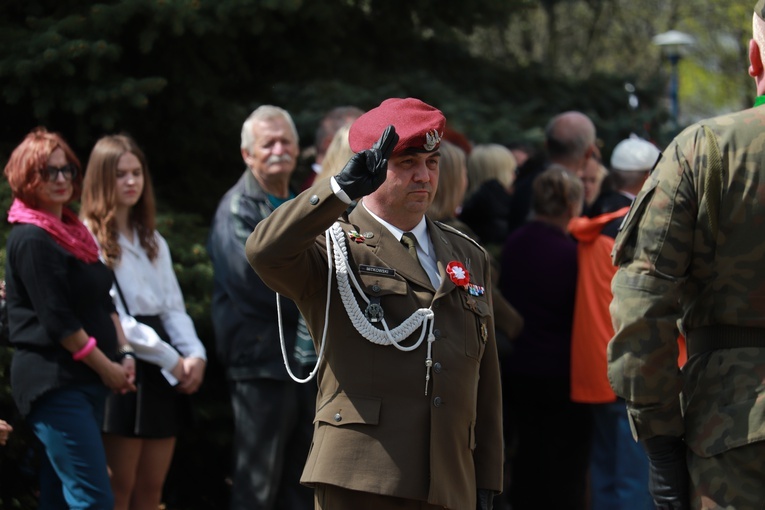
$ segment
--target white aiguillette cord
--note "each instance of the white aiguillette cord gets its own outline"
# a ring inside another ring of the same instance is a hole
[[[326,238],[328,266],[327,297],[323,331],[316,366],[305,379],[299,379],[292,372],[289,365],[283,331],[280,298],[279,294],[276,295],[281,347],[285,366],[291,378],[298,383],[308,382],[314,377],[323,358],[326,342],[330,304],[333,262],[334,261],[339,293],[347,314],[356,330],[368,341],[383,346],[392,345],[402,351],[412,351],[419,347],[427,335],[427,345],[425,395],[427,395],[432,363],[432,345],[435,340],[433,332],[434,324],[434,311],[430,308],[420,308],[397,327],[390,330],[384,318],[380,321],[384,329],[378,329],[368,321],[353,295],[349,277],[358,293],[366,303],[371,302],[361,288],[353,273],[348,270],[347,257],[347,247],[345,243],[345,234],[337,221],[325,232]],[[418,327],[422,327],[422,331],[416,343],[408,347],[399,344],[411,335]],[[334,243],[334,257],[331,247]]]

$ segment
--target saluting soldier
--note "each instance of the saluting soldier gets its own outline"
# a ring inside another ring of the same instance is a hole
[[[759,97],[754,108],[700,122],[686,129],[668,147],[635,201],[616,242],[613,255],[619,269],[612,283],[614,298],[610,307],[616,333],[609,346],[609,377],[616,394],[626,399],[633,432],[646,450],[651,464],[649,487],[658,509],[714,508],[761,509],[765,501],[765,301],[765,109],[760,106],[765,102],[765,0],[758,0],[753,17],[754,39],[749,43],[750,74],[754,79]],[[687,340],[688,362],[678,369],[678,323]]]
[[[490,266],[487,253],[467,236],[424,216],[438,186],[439,145],[446,121],[441,111],[415,98],[387,100],[354,121],[348,138],[355,155],[338,175],[313,186],[260,222],[247,241],[246,252],[251,265],[271,288],[296,302],[307,323],[319,353],[317,409],[313,442],[301,481],[315,487],[315,509],[491,509],[493,496],[502,490],[502,439],[500,378],[492,312]],[[345,212],[352,201],[358,201],[351,213]]]

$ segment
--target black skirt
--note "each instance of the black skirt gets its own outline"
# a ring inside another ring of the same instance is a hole
[[[112,394],[107,398],[104,415],[103,432],[127,437],[148,438],[165,438],[178,436],[181,424],[190,414],[187,396],[176,391],[161,373],[159,366],[136,359],[136,391],[124,395]],[[169,338],[158,316],[135,316],[136,320],[153,328],[162,339],[169,343]]]

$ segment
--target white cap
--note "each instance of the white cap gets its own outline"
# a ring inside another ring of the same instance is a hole
[[[653,168],[659,157],[660,151],[655,145],[632,134],[631,137],[622,141],[617,144],[612,153],[611,160],[611,166],[613,170],[622,171],[649,171]]]

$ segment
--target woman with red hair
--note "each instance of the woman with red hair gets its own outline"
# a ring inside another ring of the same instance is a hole
[[[134,359],[123,333],[109,292],[112,280],[110,272],[99,260],[96,242],[67,205],[79,197],[82,179],[80,162],[60,135],[38,128],[31,132],[13,152],[4,170],[14,197],[7,219],[13,225],[7,241],[6,285],[10,340],[15,349],[11,365],[11,386],[14,399],[20,411],[44,446],[46,455],[41,459],[39,508],[105,509],[114,507],[100,431],[104,401],[109,389],[122,393],[134,390]]]

